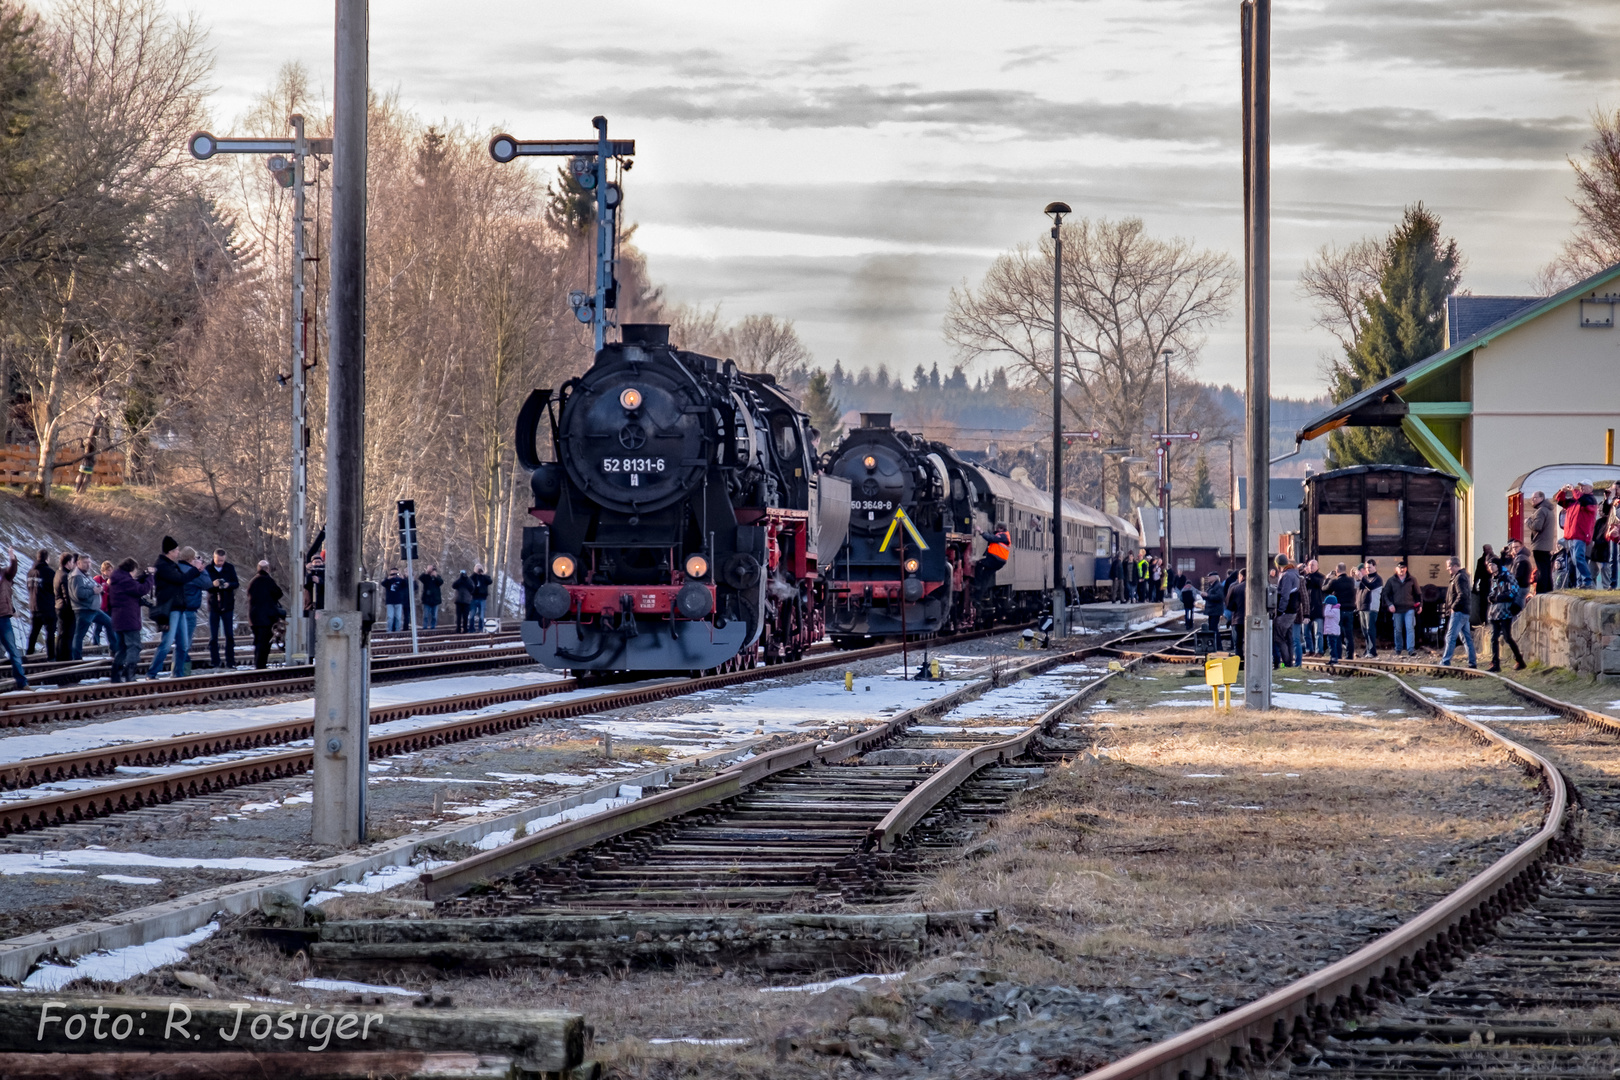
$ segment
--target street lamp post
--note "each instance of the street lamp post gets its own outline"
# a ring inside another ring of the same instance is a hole
[[[305,280],[306,246],[306,167],[310,155],[331,155],[334,141],[329,138],[308,139],[305,134],[303,115],[295,114],[288,118],[295,134],[292,139],[220,138],[206,132],[197,132],[189,139],[189,151],[200,161],[221,153],[274,155],[266,163],[278,180],[293,191],[290,376],[292,423],[292,471],[289,499],[289,578],[295,583],[303,579],[307,532],[307,467],[308,449],[306,391],[308,327]],[[286,621],[285,654],[287,664],[308,655],[307,622],[301,615]]]
[[[1170,443],[1164,440],[1160,457],[1162,471],[1160,488],[1161,510],[1161,534],[1162,558],[1167,581],[1174,579],[1174,567],[1171,561],[1173,546],[1171,540],[1170,501]],[[1163,409],[1163,424],[1161,431],[1170,433],[1170,360],[1174,350],[1166,348],[1160,351],[1164,364]]]
[[[1061,354],[1062,321],[1061,312],[1062,256],[1061,226],[1064,216],[1073,211],[1065,202],[1051,202],[1043,210],[1053,221],[1050,235],[1053,241],[1053,408],[1051,548],[1052,556],[1052,615],[1055,632],[1061,636],[1066,635],[1066,598],[1062,570],[1063,517],[1062,512],[1062,447],[1063,443]]]

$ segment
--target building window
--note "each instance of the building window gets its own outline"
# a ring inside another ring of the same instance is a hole
[[[1196,572],[1197,568],[1196,558],[1190,557],[1182,557],[1178,556],[1176,560],[1176,569],[1178,573],[1185,574],[1192,574]]]

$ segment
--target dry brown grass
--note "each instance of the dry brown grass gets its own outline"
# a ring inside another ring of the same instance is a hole
[[[1262,716],[1199,709],[1156,709],[1107,715],[1107,757],[1061,769],[994,823],[980,856],[945,869],[923,897],[929,909],[995,907],[1036,944],[1022,958],[1041,979],[1066,968],[1069,980],[1107,985],[1118,977],[1114,964],[1160,969],[1211,952],[1224,953],[1235,929],[1288,923],[1304,913],[1365,915],[1416,910],[1454,888],[1507,847],[1505,833],[1540,824],[1541,802],[1528,778],[1458,730],[1433,720],[1275,712]]]
[[[1542,800],[1522,773],[1445,722],[1410,717],[1154,708],[1093,714],[1108,757],[1055,770],[1044,785],[1019,797],[984,837],[903,908],[999,908],[1001,930],[945,941],[909,973],[912,979],[968,967],[995,967],[1025,986],[1066,985],[1162,1000],[1164,986],[1213,996],[1204,1008],[1257,996],[1271,985],[1344,954],[1408,913],[1433,902],[1512,844],[1512,833],[1540,823]],[[891,1012],[908,1040],[930,1038],[940,1047],[972,1033],[931,1031],[907,1020],[913,1007],[896,987],[879,995],[762,993],[760,976],[688,967],[675,971],[580,977],[530,970],[477,978],[401,979],[395,984],[450,995],[459,1003],[578,1009],[597,1031],[596,1053],[618,1078],[846,1076],[855,1062],[803,1046],[840,1046],[851,1014]],[[300,1000],[311,995],[290,985],[308,969],[254,947],[237,959],[239,942],[225,936],[194,950],[192,962],[232,988]],[[745,1039],[740,1046],[651,1045],[654,1036]],[[376,914],[383,897],[340,900],[346,915]],[[778,1065],[773,1044],[787,1032],[802,1046]],[[884,1069],[933,1076],[915,1057],[909,1071],[895,1060]]]

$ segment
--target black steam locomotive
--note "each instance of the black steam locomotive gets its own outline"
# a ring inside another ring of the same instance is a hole
[[[849,481],[851,492],[849,538],[824,570],[828,634],[840,645],[864,644],[866,638],[921,637],[1037,615],[1049,602],[1054,583],[1050,494],[967,459],[947,444],[893,429],[887,413],[864,413],[861,425],[824,459],[825,473]],[[1089,601],[1106,594],[1108,560],[1113,552],[1134,549],[1138,533],[1126,522],[1087,505],[1064,500],[1064,584],[1072,600]],[[1006,529],[1010,556],[998,568],[984,562],[990,529]],[[902,530],[901,509],[917,531]]]
[[[892,428],[889,414],[865,413],[861,424],[825,457],[825,473],[850,483],[850,520],[848,538],[826,573],[827,630],[836,643],[852,644],[858,639],[898,636],[927,636],[952,628],[965,627],[973,622],[972,572],[973,516],[963,464],[950,447]]]
[[[824,633],[817,549],[839,547],[847,521],[847,486],[816,474],[807,418],[768,376],[742,373],[734,363],[670,347],[667,326],[630,324],[622,327],[623,341],[602,348],[590,369],[557,391],[535,390],[519,413],[517,436],[519,461],[530,470],[536,525],[524,529],[525,644],[539,663],[562,670],[714,671],[796,658]],[[550,419],[553,453],[543,462],[536,442],[541,419]]]

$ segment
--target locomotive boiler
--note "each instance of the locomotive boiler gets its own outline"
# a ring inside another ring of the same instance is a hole
[[[796,658],[823,633],[819,550],[837,550],[847,523],[847,483],[816,474],[807,418],[769,376],[742,373],[733,362],[671,347],[666,326],[626,324],[621,342],[605,345],[589,370],[552,392],[538,389],[527,399],[517,422],[518,460],[531,471],[534,523],[523,534],[525,613],[521,634],[531,655],[549,668],[576,671],[717,671]],[[552,452],[543,459],[537,438],[542,421],[549,421]]]

